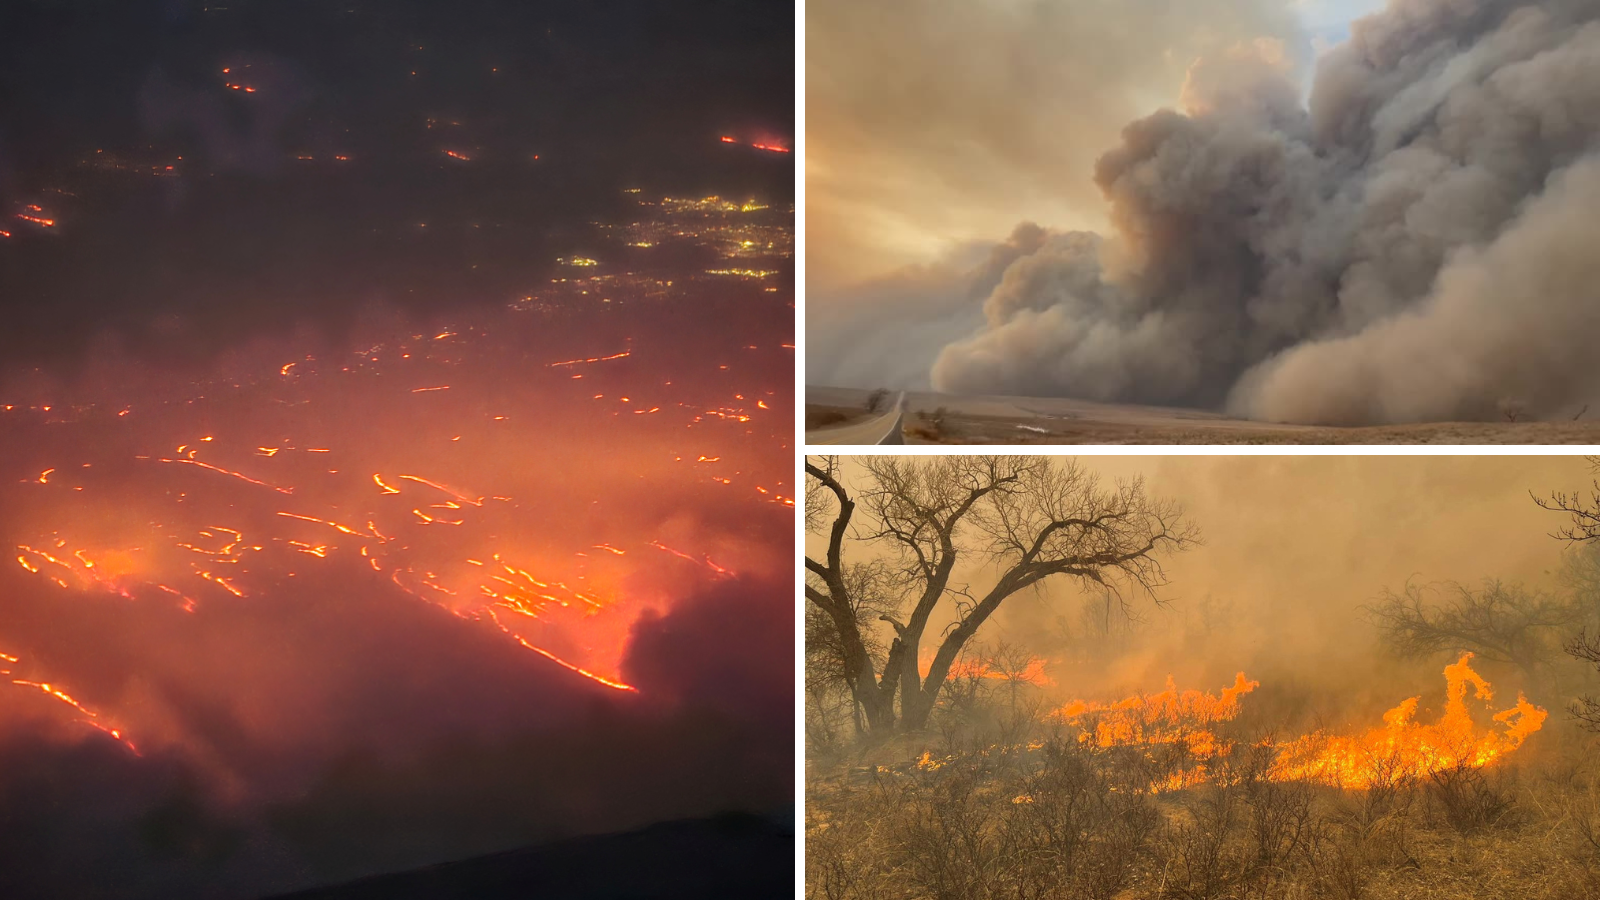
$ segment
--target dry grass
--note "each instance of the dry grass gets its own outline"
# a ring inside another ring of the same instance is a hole
[[[1549,755],[1534,768],[1455,771],[1359,791],[1267,780],[1261,758],[1245,748],[1212,763],[1215,779],[1201,786],[1151,795],[1144,786],[1193,760],[1153,758],[1142,751],[1100,750],[1058,739],[912,756],[917,741],[904,739],[827,764],[812,760],[807,792],[806,896],[831,900],[1037,900],[1342,898],[1346,900],[1442,900],[1600,897],[1600,760],[1584,749]]]
[[[1600,422],[1463,422],[1341,428],[1327,427],[1277,426],[1268,423],[1208,422],[1181,424],[1130,424],[1082,419],[1064,420],[971,415],[950,413],[944,435],[926,440],[935,443],[984,445],[1003,444],[1205,444],[1234,445],[1289,444],[1383,445],[1388,444],[1600,444]]]
[[[1236,419],[1211,411],[1094,402],[1061,398],[945,395],[912,391],[906,395],[908,427],[937,410],[943,413],[940,424],[912,437],[912,442],[978,445],[1033,444],[1441,444],[1600,444],[1600,416],[1581,409],[1576,417],[1537,421],[1522,416],[1487,422],[1452,422],[1351,428],[1290,425]],[[865,410],[873,394],[863,389],[808,386],[806,390],[808,417],[811,410]]]
[[[820,406],[806,406],[806,426],[807,431],[839,426],[863,420],[870,416],[863,409]]]

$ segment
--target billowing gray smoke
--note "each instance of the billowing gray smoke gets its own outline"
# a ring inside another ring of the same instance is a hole
[[[1351,39],[1322,57],[1306,104],[1278,47],[1265,41],[1195,65],[1185,88],[1182,113],[1164,110],[1125,127],[1121,144],[1098,159],[1094,178],[1110,203],[1115,235],[1057,234],[1010,266],[983,305],[984,325],[943,349],[932,369],[933,386],[948,392],[1078,396],[1104,400],[1210,406],[1268,420],[1347,424],[1498,418],[1508,402],[1537,415],[1569,414],[1595,397],[1600,381],[1593,350],[1600,342],[1600,7],[1594,0],[1392,0],[1387,10],[1355,23]]]
[[[860,384],[910,389],[927,389],[929,369],[943,347],[983,325],[982,300],[994,290],[1009,267],[1019,259],[1040,251],[1050,237],[1044,229],[1032,223],[1023,223],[1002,243],[989,247],[966,247],[935,263],[847,288],[825,302],[833,307],[812,322],[825,318],[829,327],[807,329],[812,341],[806,352],[809,371],[823,374],[827,383],[845,385]]]

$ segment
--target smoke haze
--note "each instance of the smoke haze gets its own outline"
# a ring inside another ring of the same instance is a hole
[[[1305,95],[1296,47],[1265,27],[1219,51],[1192,55],[1178,106],[1132,121],[1092,166],[1092,183],[1064,149],[1056,156],[1082,184],[1095,184],[1109,205],[1107,234],[1056,231],[1009,267],[981,303],[982,324],[940,347],[879,335],[876,354],[928,365],[932,388],[953,393],[1034,395],[1217,408],[1264,420],[1344,425],[1495,418],[1512,406],[1535,416],[1571,416],[1600,388],[1587,357],[1600,332],[1592,291],[1600,266],[1587,238],[1600,188],[1600,9],[1576,0],[1531,5],[1496,1],[1393,0],[1385,10],[1355,22],[1350,39],[1321,55]],[[955,323],[979,316],[979,304],[946,303],[930,318],[908,302],[883,306],[878,316]],[[813,384],[866,377],[813,352]],[[824,301],[813,315],[823,346],[834,328]],[[1081,103],[1081,94],[1062,90],[1056,102]],[[977,130],[956,119],[960,134]]]
[[[1553,590],[1565,548],[1549,534],[1563,523],[1559,515],[1539,509],[1528,494],[1585,487],[1590,477],[1587,461],[1572,457],[1345,457],[1078,457],[1076,463],[1105,480],[1143,476],[1151,496],[1176,500],[1201,531],[1202,545],[1165,560],[1170,583],[1158,593],[1163,605],[1131,597],[1135,623],[1103,615],[1105,598],[1093,584],[1056,578],[1009,598],[976,635],[986,649],[1006,643],[1048,661],[1046,672],[1061,695],[1105,700],[1160,689],[1169,674],[1182,687],[1217,691],[1242,670],[1267,692],[1312,686],[1327,715],[1359,717],[1388,708],[1410,694],[1438,689],[1436,660],[1401,661],[1387,651],[1362,610],[1385,590],[1449,580],[1476,587],[1488,578]],[[995,572],[973,561],[958,569],[952,586],[970,583],[977,592],[992,584]],[[1514,669],[1479,660],[1488,677],[1512,691],[1524,687]],[[948,606],[929,623],[928,635],[940,635],[950,622]],[[1529,696],[1555,714],[1566,698]],[[826,537],[810,536],[807,551],[820,552]],[[851,462],[845,476],[863,479],[864,471]],[[856,544],[856,562],[871,551]]]

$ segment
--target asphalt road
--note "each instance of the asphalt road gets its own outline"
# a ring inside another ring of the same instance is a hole
[[[832,428],[819,429],[807,432],[805,438],[807,444],[830,445],[873,445],[905,443],[903,435],[905,392],[901,392],[890,410],[883,415],[858,423]]]

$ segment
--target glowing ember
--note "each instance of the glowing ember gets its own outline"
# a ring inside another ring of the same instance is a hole
[[[214,471],[254,484],[270,488],[283,494],[293,494],[293,489],[274,485],[267,482],[252,478],[241,473],[222,468],[206,462],[188,458],[161,458],[156,461],[163,463],[172,463],[193,465]]]

